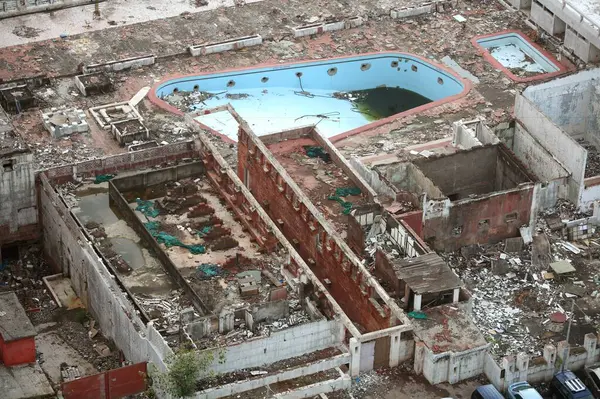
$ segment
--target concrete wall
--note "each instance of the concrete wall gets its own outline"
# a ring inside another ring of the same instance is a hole
[[[571,175],[568,181],[568,199],[575,203],[579,204],[581,192],[583,188],[583,182],[587,157],[587,151],[576,142],[572,137],[565,133],[553,122],[549,119],[539,110],[535,104],[523,95],[518,94],[515,103],[515,116],[517,120],[530,134],[539,143],[554,156]]]
[[[522,171],[520,166],[504,151],[502,145],[480,147],[458,152],[452,155],[440,156],[436,158],[421,158],[414,161],[414,165],[420,169],[444,194],[454,200],[466,198],[472,195],[487,194],[492,192],[514,188],[520,183],[532,180]]]
[[[500,391],[504,391],[512,383],[520,381],[527,381],[531,383],[549,382],[565,362],[565,368],[573,371],[577,371],[585,366],[589,366],[597,362],[600,358],[600,350],[598,346],[598,336],[590,333],[585,335],[583,346],[569,346],[566,341],[559,342],[557,346],[549,344],[545,345],[542,357],[532,357],[524,353],[519,353],[515,356],[506,356],[497,363],[489,354],[485,359],[484,371],[487,377]]]
[[[331,369],[348,363],[350,358],[350,354],[341,354],[328,359],[325,359],[302,366],[282,371],[278,373],[262,377],[232,383],[209,389],[196,393],[195,399],[215,399],[223,397],[232,396],[239,393],[263,387],[272,384],[313,374]],[[336,386],[339,384],[318,384],[330,388],[324,392],[330,392],[341,389],[345,389],[350,387],[350,377],[346,375],[342,377],[347,383],[342,386]],[[312,397],[320,393],[312,390],[309,395],[299,397]]]
[[[484,370],[489,343],[484,346],[460,352],[453,352],[451,351],[437,354],[432,351],[422,343],[417,343],[415,358],[415,370],[422,373],[425,378],[432,384],[438,384],[444,382],[448,382],[452,384],[481,374]],[[418,361],[423,364],[417,364]]]
[[[54,191],[44,175],[40,175],[41,186],[40,193],[40,217],[43,228],[43,246],[46,257],[63,266],[64,274],[69,276],[76,293],[97,322],[103,335],[113,340],[119,349],[123,351],[126,359],[135,362],[152,361],[160,370],[165,368],[163,359],[172,352],[164,340],[149,322],[146,326],[137,314],[136,309],[116,281],[117,277],[112,275],[82,231],[63,201]]]
[[[152,235],[146,228],[143,221],[138,217],[112,181],[109,181],[109,199],[110,205],[116,207],[120,212],[129,225],[137,234],[146,246],[150,248],[165,270],[182,289],[193,304],[196,310],[202,315],[211,314],[212,310],[207,307],[196,292],[181,274],[175,264]],[[169,177],[177,174],[178,167],[173,167],[163,173],[161,170],[153,172],[143,173],[122,179],[116,181],[123,186],[128,187],[132,187],[140,181],[148,181],[153,182],[146,176],[149,175],[158,182]],[[199,168],[189,165],[182,168],[187,172],[191,172]]]
[[[34,171],[33,155],[28,152],[23,152],[0,156],[0,246],[13,242],[34,239],[39,236],[37,200]]]
[[[343,344],[345,330],[343,324],[336,320],[319,320],[272,333],[269,337],[260,337],[224,348],[208,349],[217,353],[222,350],[224,351],[224,360],[219,360],[218,355],[211,367],[212,371],[219,374],[226,373],[246,368],[260,367],[283,360]]]
[[[71,181],[75,178],[91,178],[101,174],[116,174],[131,170],[139,170],[167,163],[177,162],[180,160],[188,158],[198,158],[198,153],[194,140],[177,143],[153,148],[134,152],[129,152],[116,155],[53,168],[44,171],[47,178],[54,184],[60,184]]]
[[[384,174],[385,177],[397,190],[412,193],[416,195],[426,194],[427,198],[441,198],[446,197],[442,191],[432,180],[425,176],[421,170],[411,163],[398,163],[385,166],[378,167]]]
[[[590,113],[590,104],[592,88],[592,84],[589,79],[591,78],[589,73],[583,75],[579,74],[569,77],[555,80],[551,82],[536,86],[532,86],[524,91],[523,95],[537,106],[538,110],[542,112],[553,122],[574,138],[584,137],[587,123]]]
[[[249,174],[249,189],[259,202],[266,205],[266,210],[272,220],[280,220],[279,228],[288,239],[298,243],[297,251],[320,280],[329,279],[328,290],[349,317],[370,332],[395,325],[403,314],[397,306],[333,229],[259,139],[250,131],[249,127],[241,127],[238,142],[238,173],[241,180]],[[377,301],[376,295],[383,299],[383,305]],[[241,126],[246,123],[242,121]]]
[[[354,169],[368,184],[379,196],[388,198],[389,199],[396,199],[396,193],[392,185],[385,181],[377,171],[366,167],[357,157],[351,157],[349,161],[350,164]]]
[[[169,167],[163,168],[125,176],[116,178],[111,181],[115,187],[121,192],[136,191],[151,186],[164,184],[168,182],[173,182],[195,176],[201,176],[205,171],[204,165],[200,162],[191,162]]]
[[[50,11],[65,8],[94,3],[95,0],[29,0],[25,1],[21,0],[2,0],[0,3],[0,19],[40,12]],[[101,2],[106,0],[97,0]]]
[[[519,235],[519,228],[530,223],[531,214],[534,197],[534,183],[514,189],[500,192],[474,199],[466,199],[449,203],[439,203],[433,200],[427,203],[424,210],[424,222],[423,237],[437,250],[454,250],[464,246],[484,242],[497,242],[503,239]],[[433,209],[432,215],[428,215],[430,207],[444,207],[441,211]]]

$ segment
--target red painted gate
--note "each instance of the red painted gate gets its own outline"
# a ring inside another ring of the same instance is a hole
[[[65,399],[118,399],[130,395],[143,392],[146,388],[146,381],[147,363],[144,362],[116,369],[110,370],[106,372],[86,377],[63,383],[62,388],[63,395]]]

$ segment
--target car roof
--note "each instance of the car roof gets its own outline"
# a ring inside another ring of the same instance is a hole
[[[486,385],[484,385],[477,388],[476,387],[476,392],[477,392],[486,399],[504,399],[504,398],[500,392],[496,389],[494,385],[490,384]]]
[[[514,383],[509,386],[509,390],[512,392],[517,393],[524,399],[542,399],[542,396],[528,383],[524,381],[520,382]],[[525,388],[523,389],[517,390],[517,388]]]
[[[580,379],[572,372],[568,370],[558,373],[554,376],[561,384],[565,386],[570,390],[574,397],[578,397],[589,396],[590,392]]]

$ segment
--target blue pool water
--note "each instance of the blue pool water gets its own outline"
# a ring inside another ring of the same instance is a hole
[[[247,121],[257,134],[262,135],[309,124],[316,124],[323,135],[330,137],[364,126],[376,120],[461,93],[466,88],[459,78],[432,64],[417,57],[399,53],[383,53],[378,55],[360,56],[237,71],[185,77],[165,81],[156,87],[156,96],[185,112],[214,108],[229,103]],[[237,125],[230,114],[225,111],[196,117],[198,121],[233,139],[237,140]]]
[[[516,33],[507,33],[480,39],[476,42],[487,50],[501,65],[515,73],[522,76],[550,73],[559,71],[558,67],[520,35]]]

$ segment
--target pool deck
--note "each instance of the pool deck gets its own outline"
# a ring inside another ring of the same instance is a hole
[[[315,139],[307,138],[292,139],[266,146],[311,201],[331,223],[339,234],[345,236],[348,224],[348,216],[343,214],[341,205],[336,201],[327,199],[330,195],[334,195],[336,188],[356,187],[351,179],[333,161],[326,163],[321,158],[312,158],[306,155],[304,146],[319,146]],[[361,195],[344,197],[343,200],[350,202],[354,205],[363,205],[368,203],[368,198],[363,192]]]
[[[443,137],[449,137],[451,123],[456,120],[484,116],[491,125],[508,120],[512,111],[515,92],[528,84],[513,82],[486,60],[469,40],[474,36],[499,32],[509,27],[530,34],[530,30],[521,18],[494,2],[459,5],[458,9],[406,19],[391,19],[385,7],[372,1],[362,2],[351,0],[346,7],[321,1],[303,1],[265,0],[235,8],[224,8],[98,31],[0,49],[0,79],[8,80],[46,74],[50,76],[69,75],[53,79],[51,86],[33,90],[44,108],[64,105],[86,109],[92,106],[130,100],[141,88],[150,86],[170,76],[214,72],[226,69],[312,60],[382,51],[398,51],[411,53],[439,63],[446,55],[480,80],[465,97],[415,114],[405,115],[356,135],[336,140],[335,144],[343,153],[360,155],[396,151],[398,141],[405,141],[398,133],[410,131],[413,138],[406,143],[411,145],[441,138],[438,133],[443,131]],[[91,134],[77,134],[62,140],[53,140],[44,128],[38,111],[34,109],[18,116],[17,130],[32,147],[36,162],[48,167],[127,151],[116,143],[109,133],[98,128],[92,118],[87,118],[92,130]],[[151,53],[159,57],[153,66],[117,73],[114,77],[114,92],[84,98],[75,88],[72,77],[79,65],[124,58]],[[192,138],[191,131],[182,128],[184,118],[155,107],[146,97],[138,107],[153,140],[170,143]],[[370,6],[377,18],[368,19],[362,27],[294,39],[289,27],[303,25],[313,16],[323,15],[346,16],[351,9],[354,15],[367,15]],[[192,57],[185,53],[185,46],[200,43],[205,36],[211,42],[255,33],[263,35],[263,45],[235,51]],[[452,17],[458,13],[468,21],[460,24]],[[227,153],[230,145],[222,143],[220,147]],[[407,2],[395,6],[411,5],[415,3]]]

